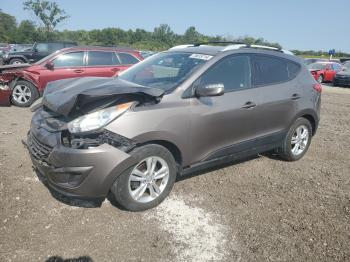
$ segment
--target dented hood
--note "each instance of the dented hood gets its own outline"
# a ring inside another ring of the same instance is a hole
[[[66,116],[76,114],[76,112],[87,112],[92,110],[95,108],[115,104],[119,101],[132,100],[152,100],[159,101],[164,93],[162,89],[151,88],[139,85],[123,80],[116,78],[92,77],[86,77],[82,78],[77,78],[60,80],[49,83],[45,89],[42,104],[49,109],[59,114]]]

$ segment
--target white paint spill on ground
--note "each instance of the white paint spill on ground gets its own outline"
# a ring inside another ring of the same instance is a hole
[[[177,261],[219,261],[227,259],[227,252],[225,249],[226,242],[225,237],[225,227],[216,220],[215,216],[200,208],[188,206],[182,199],[172,197],[167,199],[159,206],[145,215],[149,219],[155,219],[159,220],[160,228],[165,231],[171,234],[174,241],[172,246],[174,254],[177,256]]]

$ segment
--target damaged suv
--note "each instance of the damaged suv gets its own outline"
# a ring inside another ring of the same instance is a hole
[[[288,161],[299,160],[306,152],[318,127],[321,95],[321,85],[314,80],[301,60],[278,49],[266,47],[233,44],[224,46],[196,44],[176,47],[153,56],[128,69],[116,78],[85,78],[67,79],[49,83],[42,99],[32,106],[34,113],[28,135],[24,142],[28,149],[35,168],[46,177],[48,187],[67,196],[89,199],[103,199],[108,195],[122,207],[132,211],[146,210],[159,204],[169,193],[177,177],[254,154],[273,150],[282,158]]]

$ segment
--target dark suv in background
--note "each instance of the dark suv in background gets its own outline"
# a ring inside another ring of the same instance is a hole
[[[76,46],[78,44],[74,42],[42,42],[40,43],[35,43],[31,49],[23,51],[19,51],[11,52],[8,53],[3,56],[3,63],[6,64],[14,64],[29,63],[33,63],[53,53],[58,50],[68,47]]]
[[[115,79],[91,78],[69,79],[50,83],[45,91],[43,99],[32,108],[34,114],[26,141],[33,163],[39,173],[43,174],[49,187],[71,197],[104,199],[108,195],[127,210],[138,211],[156,206],[170,193],[176,177],[258,153],[274,150],[283,160],[295,161],[304,156],[316,132],[320,116],[321,85],[314,80],[301,59],[276,48],[244,45],[213,46],[198,44],[176,47],[150,57],[125,71]]]

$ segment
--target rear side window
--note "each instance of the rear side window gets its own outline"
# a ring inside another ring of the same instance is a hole
[[[67,53],[59,55],[56,59],[53,60],[54,66],[55,67],[80,67],[84,66],[84,52],[70,52],[72,53]]]
[[[97,66],[112,65],[116,65],[120,64],[119,61],[114,52],[110,52],[94,51],[89,51],[88,54],[88,66]]]
[[[250,62],[249,56],[245,55],[235,55],[224,58],[214,65],[206,72],[202,76],[200,81],[201,85],[216,84],[224,84],[225,91],[227,92],[246,88],[250,88]]]
[[[49,43],[48,46],[50,52],[54,52],[60,49],[64,48],[64,47],[63,43]]]
[[[48,44],[46,43],[38,43],[38,45],[37,43],[35,47],[37,51],[37,52],[41,53],[42,52],[47,52],[49,51]]]
[[[252,82],[254,86],[273,84],[284,82],[294,78],[298,73],[300,69],[300,65],[296,63],[283,59],[271,56],[265,55],[252,55],[252,61],[253,75]]]
[[[133,56],[129,54],[125,53],[118,53],[118,55],[120,59],[122,64],[135,64],[139,62],[140,61]]]

